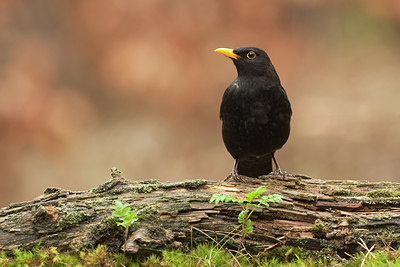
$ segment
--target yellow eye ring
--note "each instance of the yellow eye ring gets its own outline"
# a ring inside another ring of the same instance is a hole
[[[247,53],[247,58],[251,60],[255,58],[256,57],[256,53],[253,51],[251,51]]]

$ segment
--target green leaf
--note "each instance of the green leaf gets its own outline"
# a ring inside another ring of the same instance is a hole
[[[210,200],[210,203],[215,202],[216,205],[219,205],[217,204],[221,201],[221,197],[223,197],[219,194],[213,194],[213,195]]]
[[[50,252],[56,255],[60,254],[58,253],[60,252],[58,252],[56,247],[50,247]]]
[[[123,204],[121,201],[117,200],[115,202],[115,206],[111,208],[115,210],[112,214],[113,217],[118,218],[119,221],[117,223],[118,226],[122,226],[126,229],[133,224],[133,222],[137,221],[138,220],[137,216],[138,212],[134,211],[131,211],[131,209],[128,204]]]
[[[282,201],[282,196],[281,196],[277,194],[273,194],[269,195],[265,195],[260,198],[262,199],[266,202],[273,203],[278,203]]]
[[[269,207],[269,203],[262,199],[261,199],[256,200],[260,203],[258,204],[261,204],[267,207]]]
[[[121,212],[122,216],[122,217],[126,217],[130,212],[131,211],[130,207],[124,207]]]
[[[112,216],[117,217],[122,217],[122,213],[120,211],[116,211],[112,213]]]
[[[136,218],[137,214],[137,212],[132,212],[130,213],[126,216],[124,221],[126,221],[129,226],[133,224],[134,222],[138,220],[138,218]]]
[[[215,202],[215,204],[218,204],[220,202],[228,203],[229,202],[239,202],[239,200],[234,197],[230,196],[217,194],[213,194],[213,195],[210,199],[210,203]]]
[[[232,202],[238,202],[238,199],[234,198],[236,197],[228,196],[223,196],[225,197],[224,200],[225,203]]]
[[[114,205],[113,209],[120,210],[124,207],[126,206],[120,201],[118,200],[115,201],[115,207]]]
[[[238,217],[238,221],[241,225],[242,224],[247,216],[248,212],[248,210],[243,210],[239,213]]]
[[[223,195],[222,194],[220,198],[221,202],[228,202],[226,201],[227,197],[228,196]]]
[[[291,247],[291,249],[290,247],[286,253],[285,252],[285,257],[291,256],[289,255],[292,254],[293,250],[293,247]]]
[[[213,194],[209,201],[209,203],[213,203],[216,199],[217,198],[217,194]]]
[[[250,233],[253,232],[253,227],[252,223],[250,219],[249,218],[246,222],[244,229],[244,234]]]
[[[246,195],[246,202],[250,203],[255,199],[259,197],[262,193],[266,192],[266,190],[264,186],[262,186],[258,188],[254,191],[250,192],[247,194]]]

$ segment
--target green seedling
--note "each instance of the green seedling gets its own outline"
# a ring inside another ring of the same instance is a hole
[[[240,243],[238,249],[238,251],[242,245],[245,250],[243,243],[245,238],[247,234],[253,232],[253,226],[252,222],[250,218],[254,211],[258,208],[262,206],[269,207],[269,203],[278,203],[282,200],[282,196],[277,194],[265,195],[261,195],[267,191],[263,185],[255,190],[247,193],[245,199],[238,199],[235,197],[225,195],[215,194],[210,198],[210,203],[214,203],[218,205],[221,202],[228,203],[230,202],[237,203],[241,206],[242,210],[238,216],[238,222],[241,226],[241,236]]]
[[[127,205],[129,204],[123,204],[121,201],[117,200],[116,199],[115,204],[116,205],[111,208],[115,210],[112,214],[112,216],[118,220],[117,223],[118,226],[122,226],[125,230],[124,235],[124,239],[125,241],[123,251],[123,257],[122,262],[124,262],[125,255],[126,251],[126,245],[128,236],[129,228],[134,222],[138,220],[137,216],[138,212],[136,211],[131,211],[131,208]]]

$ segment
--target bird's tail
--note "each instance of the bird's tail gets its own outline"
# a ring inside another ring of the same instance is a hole
[[[244,175],[250,177],[258,177],[262,175],[266,175],[272,172],[272,155],[270,154],[265,155],[265,156],[258,158],[240,159],[238,163],[238,172],[240,175]]]

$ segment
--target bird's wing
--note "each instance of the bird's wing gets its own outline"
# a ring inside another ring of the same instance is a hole
[[[231,83],[229,87],[225,90],[221,103],[220,110],[219,118],[222,120],[224,119],[222,115],[227,113],[225,112],[234,112],[234,110],[235,106],[231,104],[228,105],[227,102],[231,102],[232,93],[238,88],[238,84],[236,80],[235,81]]]

